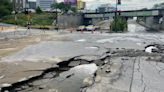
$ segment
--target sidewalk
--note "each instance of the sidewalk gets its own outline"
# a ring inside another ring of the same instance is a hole
[[[17,26],[16,25],[8,24],[0,23],[0,31],[12,30],[16,30]]]

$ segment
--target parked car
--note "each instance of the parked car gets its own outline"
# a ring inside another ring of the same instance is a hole
[[[83,31],[87,28],[84,26],[80,26],[75,30],[79,31]]]
[[[94,25],[88,25],[86,28],[87,31],[95,31],[96,29]]]

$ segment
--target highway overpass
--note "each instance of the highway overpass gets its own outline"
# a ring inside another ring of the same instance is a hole
[[[155,9],[151,9],[149,10],[139,10],[125,11],[116,11],[122,15],[120,16],[129,17],[143,17],[158,16],[162,16],[162,13],[160,13],[164,11],[164,9],[157,9],[159,10]],[[105,18],[114,17],[115,15],[115,11],[111,12],[90,12],[84,13],[84,18]]]
[[[153,28],[154,29],[160,30],[160,29],[164,30],[164,9],[151,9],[147,10],[138,10],[122,11],[117,11],[119,15],[120,12],[120,16],[122,16],[126,18],[127,19],[133,17],[137,17],[138,19],[142,19],[142,20],[145,24],[146,25],[147,25]],[[105,19],[107,19],[114,18],[115,14],[115,11],[111,12],[87,12],[83,14],[83,24],[85,25],[94,24],[98,22],[103,21]],[[159,24],[159,21],[162,17],[163,21],[163,22]]]

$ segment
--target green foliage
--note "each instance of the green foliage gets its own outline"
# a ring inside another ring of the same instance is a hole
[[[10,0],[1,0],[0,5],[0,18],[7,15],[11,14],[12,10],[12,3],[11,5]]]
[[[122,16],[117,16],[116,21],[115,20],[111,23],[110,27],[112,31],[116,32],[120,31],[124,31],[127,27],[127,23],[126,19],[121,17]]]
[[[32,22],[33,25],[51,25],[53,23],[53,19],[54,15],[46,13],[42,13],[44,14],[37,14],[33,15]]]
[[[161,4],[156,4],[152,7],[155,9],[159,8],[164,9],[164,3],[159,3]]]
[[[53,23],[53,19],[54,15],[47,13],[43,13],[39,14],[32,14],[32,20],[31,18],[32,25],[51,25]],[[28,25],[27,24],[28,19],[27,16],[29,15],[26,15],[22,13],[23,14],[17,14],[17,20],[15,23],[14,16],[15,15],[10,15],[3,17],[1,22],[12,24],[18,23],[17,24],[17,25],[24,26]]]
[[[74,12],[76,12],[76,8],[75,7],[71,7],[71,5],[69,4],[64,4],[64,2],[60,2],[62,3],[56,3],[51,6],[52,8],[57,9],[55,8],[59,9],[65,13],[66,13],[70,10]]]
[[[38,14],[43,13],[43,12],[39,6],[36,8],[36,13]]]
[[[71,7],[71,12],[72,10],[75,14],[77,12],[77,8],[73,7]]]

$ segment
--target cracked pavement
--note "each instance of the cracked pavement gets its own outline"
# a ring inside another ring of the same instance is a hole
[[[164,39],[163,32],[159,33],[154,33],[146,32],[144,28],[137,24],[133,22],[128,25],[132,25],[136,27],[135,30],[131,29],[126,33],[102,33],[96,32],[92,35],[91,32],[84,32],[83,34],[76,32],[70,33],[66,31],[54,32],[49,31],[44,34],[40,35],[35,35],[25,39],[12,39],[6,41],[2,40],[0,46],[0,51],[7,51],[0,54],[0,87],[2,92],[7,90],[13,92],[163,92],[164,78],[164,73],[163,50],[164,52],[163,45]],[[152,44],[158,44],[157,46],[160,50],[155,53],[145,53],[145,47]],[[8,48],[17,48],[16,50],[10,49]],[[19,45],[24,45],[20,47]]]

